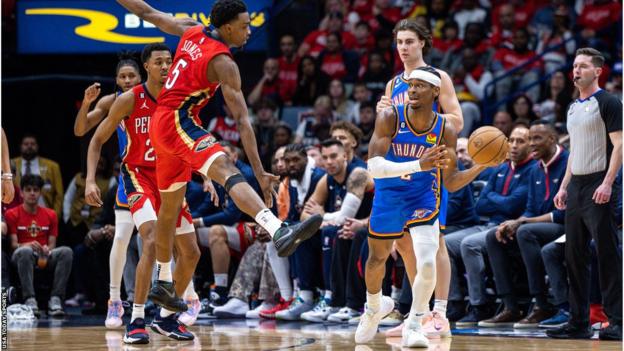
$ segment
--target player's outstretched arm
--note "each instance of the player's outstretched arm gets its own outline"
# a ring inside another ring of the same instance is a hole
[[[95,182],[97,166],[100,156],[102,145],[111,137],[119,123],[127,116],[131,114],[134,104],[134,95],[132,91],[128,91],[117,98],[112,105],[108,115],[97,128],[90,142],[87,157],[87,170],[85,196],[86,203],[90,205],[99,207],[103,205],[100,192]]]
[[[103,97],[97,102],[93,110],[89,112],[89,109],[94,100],[100,95],[100,83],[94,83],[86,89],[82,103],[75,120],[74,129],[74,134],[77,136],[83,136],[90,130],[96,126],[107,114],[115,98],[115,94],[110,94]]]
[[[373,178],[390,178],[399,177],[421,171],[427,171],[435,167],[445,168],[448,158],[446,155],[446,148],[442,146],[432,148],[425,152],[419,160],[404,162],[394,162],[384,159],[391,145],[392,138],[396,130],[397,117],[394,108],[390,107],[383,110],[378,116],[375,123],[375,128],[369,146],[369,151],[368,170]]]
[[[236,64],[229,56],[223,55],[219,55],[210,61],[209,73],[213,71],[220,84],[225,101],[237,125],[244,151],[262,190],[267,206],[272,208],[272,196],[276,195],[273,185],[279,183],[279,177],[264,171],[259,155],[254,131],[249,119],[247,106],[241,88],[241,82],[240,73]]]
[[[144,20],[151,23],[167,34],[182,36],[186,29],[193,26],[198,25],[198,22],[189,17],[181,18],[177,18],[169,14],[165,13],[153,8],[143,0],[118,0],[116,1],[129,11]]]
[[[447,150],[449,158],[449,162],[446,169],[443,170],[444,185],[448,191],[453,192],[458,191],[476,178],[481,172],[489,167],[493,167],[503,162],[506,156],[505,154],[500,160],[495,160],[491,163],[487,165],[482,165],[476,164],[472,167],[463,171],[458,171],[457,166],[456,146],[457,138],[457,133],[451,121],[447,120],[442,141]]]

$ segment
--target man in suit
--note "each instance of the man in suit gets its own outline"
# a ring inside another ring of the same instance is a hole
[[[58,218],[62,218],[62,207],[64,192],[60,168],[57,162],[38,156],[39,149],[37,140],[35,136],[31,134],[27,134],[23,136],[20,148],[21,156],[12,159],[16,167],[15,182],[19,185],[22,175],[31,174],[41,176],[44,181],[42,192],[42,196],[39,200],[39,205],[45,207],[52,209],[56,212]]]

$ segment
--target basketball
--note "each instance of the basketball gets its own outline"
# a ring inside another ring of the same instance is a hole
[[[508,152],[508,141],[506,137],[498,128],[490,126],[486,126],[476,129],[471,135],[468,142],[468,152],[474,162],[481,165],[490,163]]]

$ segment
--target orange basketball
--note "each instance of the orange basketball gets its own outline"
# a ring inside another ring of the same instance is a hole
[[[505,135],[498,129],[492,126],[484,126],[474,131],[470,136],[468,143],[468,152],[475,163],[483,165],[483,164],[487,164],[507,154],[508,150],[508,141]]]

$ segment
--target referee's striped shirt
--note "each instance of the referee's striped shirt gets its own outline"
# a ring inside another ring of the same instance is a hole
[[[586,175],[607,170],[613,147],[609,137],[609,133],[622,130],[622,102],[613,95],[599,88],[596,93],[585,99],[578,99],[569,106],[567,118],[567,127],[570,138],[570,146],[572,150],[570,155],[571,171],[573,175]]]

